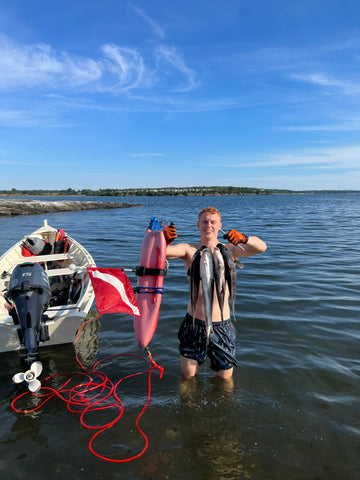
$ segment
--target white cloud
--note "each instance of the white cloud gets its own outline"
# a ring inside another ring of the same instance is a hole
[[[82,85],[88,84],[96,81],[101,78],[102,74],[102,68],[101,62],[90,59],[80,59],[74,58],[67,54],[63,54],[63,63],[64,71],[63,78],[68,81],[71,86]]]
[[[91,59],[80,59],[65,53],[59,55],[48,45],[43,44],[27,45],[17,44],[1,34],[0,39],[0,88],[4,90],[28,87],[27,88],[46,85],[50,86],[62,84],[73,85],[82,85],[98,79],[101,75],[101,64]]]
[[[151,85],[150,76],[144,64],[143,59],[137,50],[131,48],[118,46],[109,44],[102,47],[105,57],[111,61],[106,61],[107,69],[119,80],[108,89],[114,91],[128,90]]]
[[[327,87],[341,91],[345,95],[360,95],[360,87],[359,82],[355,82],[347,81],[327,75],[323,73],[308,73],[306,74],[291,74],[290,77],[292,79],[315,85],[322,87]]]
[[[345,120],[335,124],[330,124],[308,125],[286,126],[279,129],[281,130],[288,131],[311,132],[317,132],[323,131],[327,132],[350,131],[360,131],[360,120],[355,119],[347,121]]]
[[[140,16],[144,18],[150,27],[153,32],[158,36],[163,39],[165,36],[164,30],[162,28],[159,24],[147,15],[144,11],[129,1],[128,3]]]
[[[343,146],[328,148],[282,152],[263,155],[252,161],[245,159],[241,159],[241,161],[226,162],[224,158],[222,165],[228,167],[240,168],[249,167],[306,167],[314,169],[358,169],[360,164],[360,145]]]
[[[177,91],[188,91],[193,89],[197,87],[199,83],[196,79],[195,72],[187,66],[184,60],[174,47],[169,46],[165,45],[159,45],[156,50],[159,59],[164,61],[170,64],[179,72],[184,76],[186,84],[181,88],[177,88]]]
[[[42,89],[42,93],[56,92],[61,91],[104,93],[111,93],[115,95],[141,89],[151,89],[163,82],[162,89],[177,92],[187,91],[195,88],[197,84],[195,72],[187,66],[183,58],[174,47],[163,45],[156,47],[153,53],[147,59],[147,66],[142,54],[137,49],[113,44],[105,44],[100,47],[101,55],[97,58],[82,58],[67,52],[57,52],[51,46],[43,44],[21,45],[0,34],[0,91],[12,91],[24,89]],[[159,57],[164,61],[159,63]]]

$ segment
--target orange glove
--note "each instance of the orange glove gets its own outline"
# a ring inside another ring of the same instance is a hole
[[[172,222],[171,221],[169,225],[165,227],[164,232],[167,245],[171,244],[177,237],[176,228],[174,223]]]
[[[242,244],[246,244],[248,240],[248,238],[245,234],[235,231],[237,230],[232,229],[223,237],[229,240],[229,242],[235,245]]]

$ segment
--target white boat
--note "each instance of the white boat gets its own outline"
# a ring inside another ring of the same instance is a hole
[[[59,249],[56,240],[59,231],[47,224],[45,219],[43,227],[26,236],[0,257],[0,352],[14,351],[24,349],[26,363],[30,365],[38,355],[37,349],[43,345],[55,345],[73,342],[77,331],[82,321],[90,310],[94,300],[93,288],[87,272],[87,267],[96,267],[95,263],[89,252],[74,239],[66,235],[66,243],[65,250],[60,253],[56,253]],[[47,252],[24,257],[24,243],[30,239],[31,243],[40,242],[47,246]]]

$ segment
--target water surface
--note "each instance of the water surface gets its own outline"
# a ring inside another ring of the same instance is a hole
[[[198,210],[212,204],[222,212],[224,230],[232,228],[262,237],[268,244],[268,252],[244,260],[245,269],[238,271],[236,306],[237,351],[239,366],[234,373],[234,388],[229,390],[214,375],[206,363],[195,380],[182,383],[179,374],[177,331],[186,309],[188,289],[185,271],[181,261],[171,261],[157,329],[150,346],[154,358],[165,369],[162,379],[156,370],[152,376],[151,403],[141,419],[141,426],[150,441],[144,456],[130,463],[114,464],[96,458],[87,447],[92,433],[80,426],[79,415],[69,412],[60,400],[50,401],[34,414],[17,414],[11,408],[11,401],[25,389],[11,382],[12,373],[18,370],[19,359],[16,353],[0,355],[2,366],[0,376],[1,402],[0,408],[1,476],[7,479],[21,479],[30,474],[35,478],[72,479],[139,479],[274,480],[346,480],[360,478],[360,450],[359,269],[360,195],[353,194],[211,197],[156,197],[110,198],[104,200],[140,203],[143,208],[48,214],[49,225],[63,228],[89,250],[99,266],[134,268],[138,263],[143,234],[150,217],[161,216],[176,223],[179,241],[196,242],[198,238],[196,226]],[[121,397],[126,407],[126,414],[117,425],[98,445],[103,452],[120,456],[144,447],[134,423],[146,400],[147,385],[145,376],[127,381],[121,388]],[[131,316],[110,314],[101,318],[89,343],[82,343],[81,350],[86,366],[116,353],[144,354],[136,343]],[[42,215],[0,219],[0,252],[4,252],[23,235],[33,232],[43,221]],[[42,356],[47,374],[78,370],[72,345],[44,349]],[[120,357],[106,363],[104,370],[114,381],[141,368],[141,360],[134,357]],[[129,272],[129,278],[135,287],[136,278]]]

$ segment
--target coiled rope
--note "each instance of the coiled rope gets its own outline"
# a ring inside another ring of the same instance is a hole
[[[69,372],[54,374],[41,381],[41,389],[35,393],[28,391],[18,396],[11,402],[11,406],[15,412],[27,414],[37,411],[53,398],[58,398],[65,402],[69,411],[73,413],[80,413],[80,422],[83,427],[90,430],[96,430],[89,442],[89,448],[92,453],[103,460],[110,462],[125,463],[136,459],[143,455],[148,447],[148,438],[138,424],[150,402],[151,390],[151,376],[154,369],[159,370],[161,379],[164,371],[153,359],[150,350],[146,347],[148,358],[133,354],[119,354],[110,356],[94,364],[91,370],[85,369],[78,356],[76,346],[85,325],[103,316],[101,315],[82,323],[74,343],[76,360],[84,372]],[[129,378],[147,374],[147,396],[146,401],[135,421],[137,430],[144,440],[144,447],[137,454],[124,458],[111,458],[98,452],[93,444],[96,438],[116,425],[123,415],[125,409],[117,391],[121,383]],[[142,360],[147,364],[147,368],[123,377],[115,383],[110,380],[105,373],[99,370],[105,362],[118,357],[134,357]],[[91,424],[91,413],[108,410],[116,412],[112,419],[107,423],[96,425]],[[19,408],[18,404],[29,396],[36,399],[36,407],[29,409]],[[64,377],[63,383],[57,388],[49,387],[46,383],[52,383],[55,377]]]

